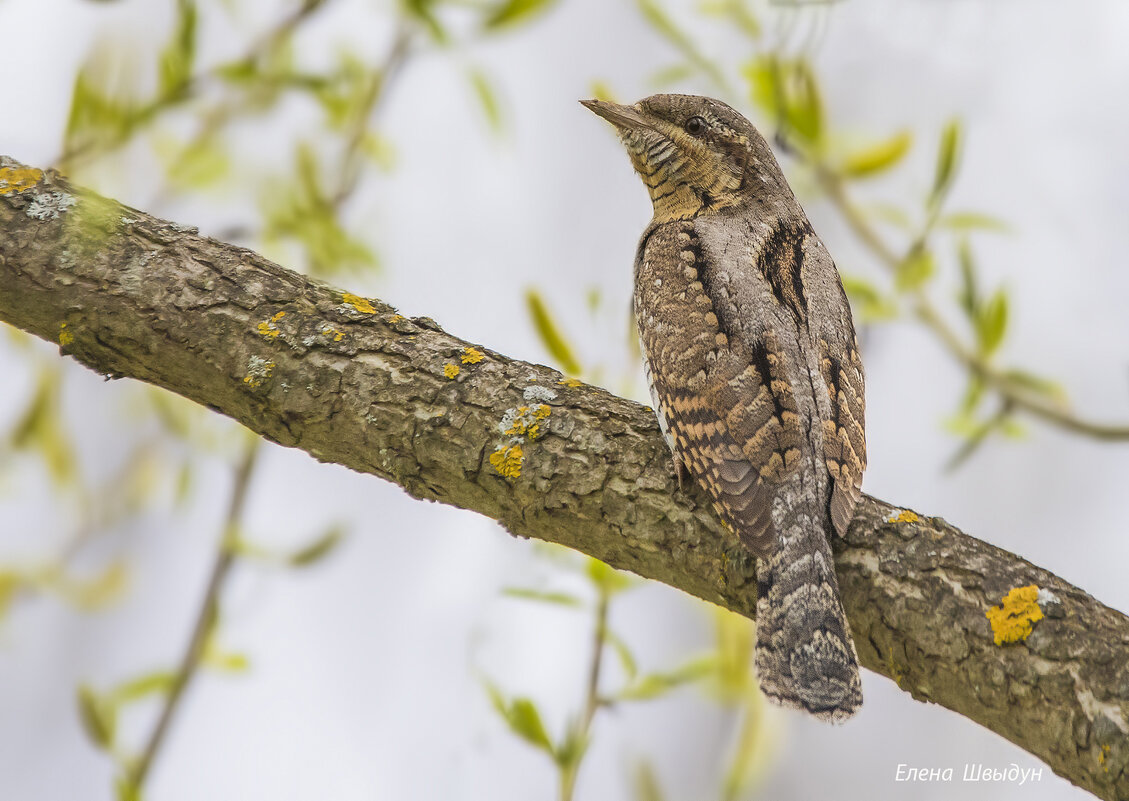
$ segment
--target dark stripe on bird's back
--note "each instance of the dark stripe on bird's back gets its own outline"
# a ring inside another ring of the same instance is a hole
[[[807,322],[807,300],[804,293],[802,273],[804,239],[813,232],[807,222],[801,224],[779,221],[774,227],[760,249],[757,265],[779,303],[790,311],[798,322]]]

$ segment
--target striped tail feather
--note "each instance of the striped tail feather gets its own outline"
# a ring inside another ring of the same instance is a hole
[[[786,504],[779,495],[773,505],[772,516],[780,548],[767,557],[757,559],[758,594],[756,627],[755,665],[763,693],[782,706],[800,709],[826,721],[839,722],[851,716],[863,702],[858,660],[839,594],[830,547],[830,522],[825,515],[808,514],[811,504]]]

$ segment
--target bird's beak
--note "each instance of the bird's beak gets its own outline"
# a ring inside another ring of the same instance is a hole
[[[621,130],[625,130],[651,127],[638,106],[624,105],[594,99],[592,100],[581,100],[580,103]]]

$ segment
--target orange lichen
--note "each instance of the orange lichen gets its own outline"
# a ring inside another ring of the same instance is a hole
[[[461,362],[464,364],[476,364],[480,362],[485,358],[483,353],[475,348],[470,346],[464,348],[461,358]]]
[[[20,168],[2,167],[0,171],[0,195],[18,193],[34,187],[43,179],[43,172],[35,168]]]
[[[348,305],[365,314],[374,314],[376,310],[368,300],[359,296],[349,293],[343,293],[343,302]]]
[[[1037,603],[1039,589],[1035,584],[1011,589],[998,607],[994,606],[985,613],[990,623],[996,646],[1025,640],[1032,632],[1034,623],[1042,619],[1044,615]]]
[[[269,339],[273,339],[279,337],[280,331],[275,324],[287,313],[284,311],[280,311],[274,315],[267,321],[260,322],[257,327],[258,333],[262,336]]]
[[[501,476],[509,478],[515,478],[520,476],[524,457],[522,447],[516,444],[511,446],[501,446],[489,456],[490,463]]]
[[[460,371],[460,367],[458,365],[449,362],[444,365],[443,371],[445,376],[449,379],[453,379],[457,377]]]

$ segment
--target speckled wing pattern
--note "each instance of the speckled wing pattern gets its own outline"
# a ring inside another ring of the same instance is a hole
[[[800,432],[792,390],[783,370],[783,355],[771,331],[763,340],[750,345],[718,313],[727,293],[723,286],[712,286],[693,221],[658,225],[641,244],[636,272],[635,307],[653,402],[670,449],[709,494],[719,512],[755,555],[764,556],[772,552],[775,539],[771,527],[769,486],[782,478],[800,459]]]
[[[746,226],[738,232],[698,219],[654,224],[645,234],[637,255],[634,303],[654,405],[671,450],[711,498],[720,515],[758,559],[757,668],[763,691],[778,702],[834,721],[849,716],[862,701],[857,662],[838,591],[828,540],[832,530],[844,532],[858,497],[864,459],[861,369],[848,307],[834,265],[805,220]]]

